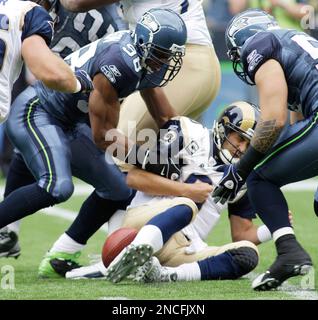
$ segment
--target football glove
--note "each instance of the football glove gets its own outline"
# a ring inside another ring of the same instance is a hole
[[[235,165],[231,164],[232,165],[223,165],[218,167],[217,171],[223,171],[224,173],[222,178],[218,185],[214,190],[212,196],[215,202],[216,203],[220,202],[222,204],[230,200],[233,200],[245,182],[244,178],[240,176]]]
[[[89,93],[94,90],[94,88],[93,83],[91,78],[86,71],[85,71],[81,69],[76,71],[75,72],[75,76],[80,84],[81,87],[80,88],[76,93]]]
[[[160,152],[158,153],[151,150],[148,150],[145,157],[142,165],[142,169],[172,180],[177,180],[180,178],[181,172],[181,166],[176,163],[171,156],[163,156]]]
[[[142,169],[153,173],[172,180],[179,180],[181,173],[181,166],[174,161],[173,157],[165,154],[163,154],[159,151],[151,150],[150,149],[141,147],[135,144],[130,150],[125,160],[126,163],[132,164]]]

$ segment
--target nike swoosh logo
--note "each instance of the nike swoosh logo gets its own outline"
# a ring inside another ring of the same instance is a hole
[[[165,168],[163,168],[161,172],[162,177],[164,174],[165,176]]]

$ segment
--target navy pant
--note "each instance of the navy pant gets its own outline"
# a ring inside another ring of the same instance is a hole
[[[40,187],[44,189],[60,202],[67,200],[71,195],[73,191],[72,174],[91,185],[95,188],[99,196],[106,199],[119,200],[127,199],[131,194],[131,190],[126,184],[125,177],[114,163],[110,156],[97,148],[92,138],[91,130],[86,123],[77,123],[71,126],[64,123],[44,110],[32,87],[28,87],[14,102],[6,127],[9,138],[21,153],[26,164],[32,173]]]

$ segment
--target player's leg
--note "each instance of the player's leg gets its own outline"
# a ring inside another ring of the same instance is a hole
[[[93,186],[95,189],[89,197],[85,200],[80,209],[79,213],[67,231],[60,236],[50,249],[53,259],[49,260],[49,254],[45,257],[45,261],[42,261],[41,266],[53,264],[53,266],[60,275],[64,276],[66,272],[70,270],[68,264],[62,259],[56,258],[56,254],[60,252],[71,254],[75,254],[83,249],[90,237],[105,223],[109,220],[113,213],[120,209],[124,211],[129,204],[133,195],[133,191],[126,185],[126,177],[118,168],[114,163],[111,157],[98,149],[92,139],[91,130],[86,124],[79,124],[73,134],[74,137],[70,143],[71,145],[72,158],[71,162],[73,175]]]
[[[10,138],[13,143],[21,152],[27,165],[36,179],[35,183],[20,188],[12,192],[0,205],[0,222],[7,224],[44,208],[66,200],[71,196],[74,188],[72,181],[70,162],[70,158],[71,154],[67,137],[58,121],[45,112],[35,94],[33,88],[29,88],[20,96],[14,105],[7,123],[7,131]]]
[[[6,179],[6,183],[5,187],[4,198],[5,198],[11,193],[15,190],[21,187],[31,184],[35,182],[34,178],[25,164],[23,159],[20,153],[14,152]],[[18,237],[20,226],[20,220],[12,223],[5,227],[0,230],[1,235],[0,246],[0,257],[4,256],[7,257],[18,257],[20,254],[20,246],[18,241]]]
[[[153,257],[146,263],[137,270],[134,280],[144,282],[158,282],[208,280],[232,280],[237,279],[250,272],[258,265],[258,254],[257,247],[252,243],[248,241],[242,241],[235,243],[226,245],[217,249],[213,248],[205,250],[207,256],[202,255],[202,259],[196,260],[173,267],[166,266],[162,266],[157,258]]]
[[[189,224],[198,211],[197,207],[191,199],[181,198],[170,199],[158,201],[157,205],[152,202],[151,206],[146,205],[133,209],[127,211],[130,212],[124,222],[124,226],[128,225],[140,229],[136,237],[131,244],[120,253],[111,264],[107,271],[107,278],[114,282],[119,282],[128,275],[136,270],[137,266],[144,264],[153,254],[157,253],[170,238],[174,234]],[[139,221],[134,223],[133,220]]]
[[[272,151],[250,176],[248,180],[248,191],[253,207],[270,231],[274,239],[278,255],[275,261],[269,269],[267,273],[262,275],[254,281],[253,286],[255,290],[268,290],[277,287],[284,281],[290,277],[307,272],[312,264],[311,259],[308,254],[297,241],[289,219],[287,203],[280,187],[286,184],[317,176],[318,172],[318,149],[313,147],[317,144],[317,138],[318,130],[317,123],[318,115],[315,115],[308,119],[297,123],[284,129],[277,143],[274,147]],[[266,194],[266,198],[262,197],[261,194]]]
[[[67,157],[66,142],[60,140],[63,133],[59,128],[51,124],[48,116],[40,107],[38,99],[35,96],[33,89],[23,92],[13,105],[12,111],[7,122],[7,133],[12,142],[21,152],[28,166],[38,181],[30,185],[19,188],[13,192],[0,203],[0,226],[2,227],[10,223],[35,212],[43,208],[65,200],[69,197],[73,190],[71,179],[69,179],[70,167],[63,158],[63,154]],[[53,154],[53,150],[62,156]]]
[[[167,85],[164,90],[171,104],[175,109],[178,114],[189,116],[195,118],[199,117],[209,105],[219,91],[221,75],[219,61],[212,47],[188,44],[186,48],[186,54],[184,58],[182,67],[176,78]],[[129,121],[135,121],[137,133],[143,128],[158,129],[155,124],[151,116],[147,110],[146,106],[139,93],[136,93],[129,96],[123,103],[121,107],[120,118],[118,128],[123,131],[126,135],[136,133],[136,131],[128,132],[128,127],[127,125]]]

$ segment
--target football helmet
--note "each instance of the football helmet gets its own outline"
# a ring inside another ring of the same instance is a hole
[[[252,37],[256,34],[263,31],[274,29],[280,29],[278,23],[273,16],[259,9],[249,9],[235,16],[230,22],[227,28],[225,35],[225,39],[228,50],[227,54],[229,58],[233,64],[233,69],[236,74],[239,78],[251,86],[255,84],[250,80],[248,76],[244,71],[243,65],[241,61],[241,49],[247,40]]]
[[[140,57],[141,65],[146,71],[146,79],[157,86],[164,86],[175,77],[181,68],[182,64],[182,58],[185,53],[185,45],[187,37],[187,31],[185,23],[179,15],[173,11],[168,9],[151,9],[143,14],[143,15],[137,23],[134,34],[134,40],[138,55]]]
[[[235,163],[240,159],[236,155],[242,153],[232,144],[228,138],[229,134],[234,131],[244,138],[250,140],[252,139],[257,122],[260,116],[260,112],[259,108],[255,105],[247,102],[242,101],[238,101],[231,104],[224,110],[220,116],[217,121],[214,121],[213,128],[213,135],[214,143],[218,151],[217,157],[225,164]],[[228,149],[223,148],[223,145],[226,140],[237,150],[233,156]]]

